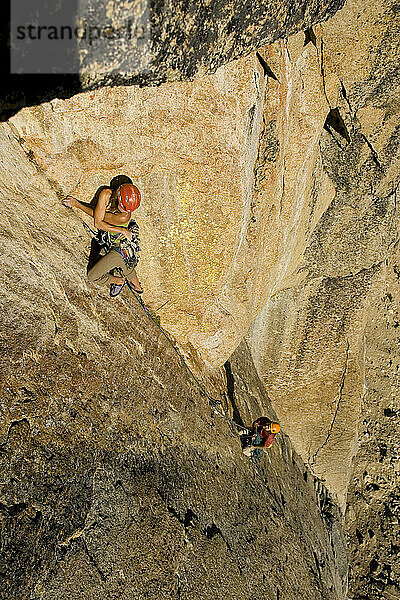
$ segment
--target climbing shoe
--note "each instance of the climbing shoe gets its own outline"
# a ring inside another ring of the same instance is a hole
[[[117,296],[122,290],[125,284],[125,282],[121,284],[116,284],[114,283],[110,285],[110,296],[113,297]]]
[[[138,294],[143,294],[143,288],[138,289],[131,283],[133,282],[129,282],[128,285],[131,290]]]

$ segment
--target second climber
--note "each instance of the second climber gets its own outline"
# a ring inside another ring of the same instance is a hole
[[[241,436],[242,447],[244,455],[251,456],[256,451],[265,450],[271,447],[274,441],[275,435],[280,432],[280,427],[279,423],[271,421],[268,417],[262,416],[257,419],[253,422],[251,431],[249,434]]]

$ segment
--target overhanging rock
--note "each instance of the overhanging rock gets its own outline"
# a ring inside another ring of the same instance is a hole
[[[183,0],[140,0],[121,3],[103,0],[87,0],[77,3],[69,3],[67,7],[60,3],[62,14],[52,13],[50,24],[48,10],[43,11],[43,23],[40,33],[36,24],[29,23],[29,11],[22,7],[20,13],[11,15],[11,65],[15,64],[13,75],[5,76],[7,92],[1,107],[2,119],[7,118],[23,106],[37,104],[57,97],[67,98],[81,91],[92,89],[105,85],[157,85],[166,81],[185,80],[216,71],[219,66],[283,37],[304,29],[333,15],[343,4],[343,0],[304,1],[264,0],[238,1],[203,0],[195,3],[188,3]],[[33,65],[28,68],[16,59],[19,52]],[[66,43],[66,51],[57,55],[57,48],[62,43]],[[58,65],[43,64],[54,58]],[[30,11],[33,15],[38,13],[31,5]],[[42,23],[39,9],[39,23]],[[38,59],[32,59],[36,52]]]

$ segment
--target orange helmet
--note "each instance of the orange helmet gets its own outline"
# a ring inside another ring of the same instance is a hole
[[[278,423],[274,422],[272,422],[270,426],[270,429],[271,433],[275,433],[273,434],[279,433],[280,429],[280,425]]]
[[[136,186],[132,184],[127,183],[120,186],[117,191],[118,202],[120,210],[124,212],[133,212],[140,205],[141,199],[141,195],[139,190]]]

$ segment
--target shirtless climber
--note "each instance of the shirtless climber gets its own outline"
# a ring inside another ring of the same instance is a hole
[[[246,456],[251,456],[254,451],[259,450],[266,450],[272,446],[275,436],[280,430],[280,424],[273,422],[267,417],[260,417],[252,423],[251,434],[241,436],[243,452]]]
[[[135,270],[138,261],[140,248],[139,246],[138,225],[131,217],[132,212],[139,206],[141,198],[140,192],[130,179],[124,178],[129,181],[115,188],[103,186],[90,204],[79,202],[76,198],[69,196],[63,201],[64,205],[71,208],[78,208],[93,218],[94,226],[98,228],[102,245],[107,253],[88,269],[88,278],[93,284],[110,284],[110,295],[115,297],[122,289],[127,278],[134,289],[138,294],[143,292]]]

